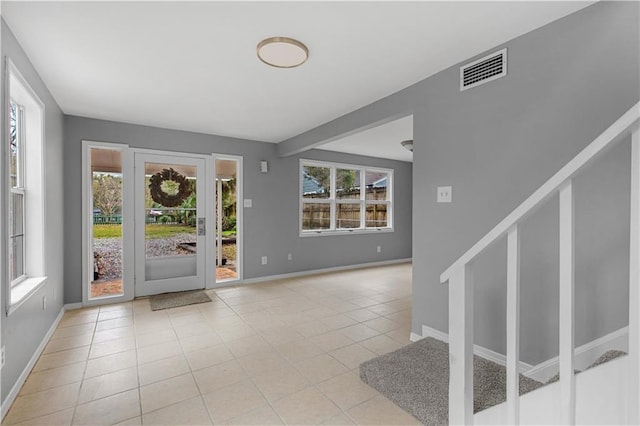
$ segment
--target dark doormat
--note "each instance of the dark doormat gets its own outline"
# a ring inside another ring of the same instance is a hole
[[[427,425],[448,425],[448,398],[449,364],[448,344],[432,338],[426,338],[395,351],[364,362],[360,366],[360,376],[363,381],[380,392],[406,411]],[[490,361],[474,355],[474,412],[480,411],[494,405],[504,402],[506,398],[506,368]],[[520,374],[520,395],[543,386],[543,384]]]
[[[210,302],[213,300],[202,290],[195,290],[193,291],[189,291],[170,293],[166,293],[150,296],[150,306],[152,311],[160,310],[195,304]]]

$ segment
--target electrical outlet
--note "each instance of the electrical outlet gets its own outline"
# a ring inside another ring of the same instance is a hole
[[[451,203],[452,201],[452,187],[450,186],[439,186],[441,187],[437,187],[437,202],[440,203]]]
[[[288,253],[288,256],[287,257],[290,262],[292,259],[292,253]]]
[[[381,253],[381,246],[377,246],[377,253]]]
[[[46,310],[47,302],[46,296],[43,296],[42,301],[42,309],[45,310]]]
[[[1,360],[0,364],[0,368],[3,368],[5,365],[5,346],[2,346],[0,350],[0,356]]]
[[[267,263],[267,256],[262,256],[261,260],[261,264],[264,265],[268,264]]]

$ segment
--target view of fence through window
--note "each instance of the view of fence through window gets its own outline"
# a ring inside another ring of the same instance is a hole
[[[121,150],[91,147],[90,152],[90,162],[92,181],[91,190],[93,225],[92,252],[93,260],[93,272],[90,288],[90,298],[123,295],[122,276],[123,263],[122,250],[122,210],[123,192],[122,155]],[[162,170],[176,166],[147,163],[145,173],[145,254],[147,258],[159,258],[165,256],[187,256],[196,254],[196,206],[197,198],[195,172],[188,167],[177,170],[184,179],[190,193],[176,205],[168,207],[153,199],[150,187],[152,176]],[[216,213],[218,219],[212,228],[216,233],[215,261],[217,281],[238,279],[237,238],[237,194],[236,189],[238,165],[237,160],[217,159],[216,163],[215,198]],[[161,191],[171,197],[176,195],[180,189],[177,181],[166,179],[161,182]]]
[[[391,171],[362,169],[357,167],[310,164],[303,164],[301,177],[302,205],[302,231],[342,230],[390,227],[388,212],[391,205],[389,186],[391,179]]]
[[[90,157],[92,182],[91,187],[93,211],[93,275],[90,287],[90,298],[123,295],[122,276],[123,263],[122,252],[122,204],[123,196],[122,155],[120,150],[92,148]]]
[[[196,208],[197,204],[196,177],[196,168],[192,166],[183,166],[168,164],[145,163],[145,255],[147,259],[152,258],[171,256],[194,256],[198,249],[196,245]],[[157,185],[155,200],[152,194],[152,181]],[[164,202],[161,194],[168,200]]]

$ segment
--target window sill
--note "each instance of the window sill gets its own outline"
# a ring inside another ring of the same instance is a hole
[[[15,311],[23,304],[40,288],[41,288],[46,281],[47,277],[37,277],[27,278],[12,288],[10,294],[10,304],[8,308],[7,315],[11,315]]]
[[[299,237],[309,237],[328,236],[341,235],[364,234],[370,234],[387,233],[394,232],[394,228],[372,228],[368,229],[338,230],[321,230],[305,231],[301,231]]]

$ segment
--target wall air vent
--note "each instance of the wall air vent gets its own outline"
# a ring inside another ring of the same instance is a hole
[[[493,53],[460,67],[460,90],[463,91],[499,78],[505,76],[507,72],[507,48]]]

